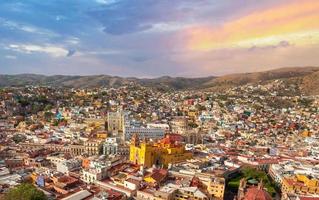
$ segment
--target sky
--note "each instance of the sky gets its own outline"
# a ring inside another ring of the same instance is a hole
[[[11,74],[30,73],[50,75],[60,74],[73,75],[83,75],[104,74],[128,77],[157,77],[166,75],[175,76],[195,77],[259,71],[284,67],[307,66],[319,66],[319,0],[0,0],[0,74]]]

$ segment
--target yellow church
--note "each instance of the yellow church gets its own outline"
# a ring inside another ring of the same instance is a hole
[[[192,158],[192,153],[185,150],[185,145],[179,143],[182,136],[175,134],[171,134],[167,135],[161,140],[156,143],[148,142],[146,141],[140,142],[137,134],[134,134],[130,146],[130,161],[135,164],[139,165],[143,165],[145,167],[151,167],[154,165],[160,167],[167,168],[170,163],[176,163],[184,161],[188,159]]]

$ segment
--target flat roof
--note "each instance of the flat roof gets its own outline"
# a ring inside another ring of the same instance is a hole
[[[90,192],[86,190],[81,190],[83,191],[80,191],[69,196],[62,199],[63,200],[82,200],[92,195],[92,193],[90,193]]]

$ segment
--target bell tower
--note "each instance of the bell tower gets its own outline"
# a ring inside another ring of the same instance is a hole
[[[135,133],[132,137],[131,141],[131,145],[138,146],[139,146],[139,139],[138,134]]]

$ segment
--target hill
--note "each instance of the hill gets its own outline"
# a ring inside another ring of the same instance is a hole
[[[105,75],[83,76],[66,76],[62,75],[48,76],[32,74],[6,75],[0,75],[0,87],[14,86],[37,85],[48,86],[82,88],[105,87],[118,87],[133,83],[148,87],[164,89],[183,90],[202,89],[216,91],[220,91],[235,86],[244,85],[250,83],[264,83],[268,81],[279,79],[293,81],[297,83],[306,94],[319,94],[319,71],[319,67],[295,67],[291,68],[283,68],[261,72],[234,74],[217,77],[212,76],[208,77],[196,78],[172,77],[166,76],[150,79],[141,79],[133,77],[127,78]]]
[[[168,76],[151,79],[126,78],[115,76],[102,75],[86,76],[66,76],[62,75],[48,76],[32,74],[21,74],[17,75],[0,75],[0,87],[16,86],[17,87],[28,85],[37,85],[46,86],[65,87],[82,88],[105,87],[118,87],[132,83],[139,84],[143,86],[149,87],[170,89],[174,89],[178,90],[192,88],[201,85],[206,82],[211,80],[215,77],[195,78],[171,77]]]
[[[260,72],[248,73],[234,74],[218,77],[210,81],[205,83],[202,87],[204,88],[208,88],[212,90],[220,90],[231,87],[248,84],[264,83],[268,81],[275,80],[287,80],[292,81],[293,79],[295,83],[299,84],[303,83],[303,88],[309,88],[308,93],[311,93],[315,87],[315,80],[316,75],[314,75],[319,73],[319,67],[291,67],[287,68],[281,68],[273,70],[266,71]]]

